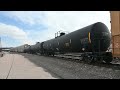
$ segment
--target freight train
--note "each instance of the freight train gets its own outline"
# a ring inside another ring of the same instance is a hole
[[[61,53],[63,54],[68,53],[80,53],[84,60],[88,62],[103,61],[107,63],[110,63],[112,60],[112,54],[111,52],[107,52],[109,45],[110,47],[111,41],[111,35],[109,30],[105,24],[101,22],[98,22],[93,24],[78,30],[72,32],[68,34],[66,34],[63,32],[61,32],[59,36],[57,36],[54,38],[46,41],[40,42],[38,42],[34,45],[27,45],[20,46],[24,48],[15,47],[17,48],[11,48],[11,52],[17,52],[21,51],[25,53],[29,53],[34,54],[40,53],[42,55],[53,55]],[[21,49],[23,50],[18,50]]]

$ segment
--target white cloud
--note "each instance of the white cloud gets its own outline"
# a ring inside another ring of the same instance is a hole
[[[0,24],[0,34],[2,35],[6,35],[11,36],[16,39],[24,39],[22,38],[26,37],[26,33],[21,29],[17,28],[19,27],[14,26],[1,23]]]
[[[45,12],[45,16],[46,16],[44,20],[44,23],[48,25],[48,27],[53,28],[59,31],[61,28],[61,30],[65,30],[66,32],[66,30],[71,32],[72,31],[76,31],[74,30],[79,29],[91,24],[92,24],[96,22],[101,22],[105,23],[108,27],[110,30],[110,16],[109,12],[101,11],[96,11],[98,12],[92,11],[62,11],[54,12],[48,11],[50,12]]]
[[[109,29],[111,28],[110,23],[110,16],[109,11],[105,12],[107,11],[36,11],[8,11],[10,12],[6,12],[5,16],[6,15],[11,18],[22,21],[24,24],[35,25],[37,24],[41,26],[40,24],[47,27],[47,29],[43,30],[26,30],[26,32],[23,30],[15,26],[7,25],[0,23],[0,33],[5,34],[3,35],[8,35],[14,38],[18,39],[22,41],[22,43],[34,44],[39,41],[41,42],[46,40],[51,39],[55,37],[55,33],[60,30],[71,32],[84,27],[88,25],[92,24],[96,22],[101,22],[105,23],[108,27]]]
[[[3,14],[11,18],[13,18],[17,21],[20,21],[24,23],[25,24],[33,25],[37,23],[41,23],[40,20],[42,17],[43,16],[41,12],[39,11],[0,11],[5,13]]]
[[[36,38],[36,40],[41,41],[42,41],[54,38],[55,37],[55,33],[60,30],[64,31],[71,32],[84,27],[91,24],[98,22],[102,22],[107,25],[107,26],[110,30],[111,26],[110,28],[110,15],[108,10],[108,12],[102,11],[96,11],[98,12],[92,11],[93,12],[89,11],[86,12],[82,11],[55,11],[57,12],[53,11],[54,12],[50,11],[46,11],[45,13],[44,11],[44,17],[41,21],[43,25],[48,27],[48,29],[40,31],[34,32],[36,36],[32,38]],[[32,31],[31,33],[33,34]]]
[[[46,11],[42,13],[44,13],[44,18],[40,19],[40,20],[42,23],[42,25],[46,26],[48,29],[38,31],[36,30],[28,31],[29,33],[30,38],[34,41],[34,43],[38,41],[42,42],[43,41],[51,39],[55,37],[55,33],[60,30],[71,32],[84,27],[91,24],[98,22],[102,22],[106,24],[110,30],[111,26],[110,28],[110,15],[108,10],[108,12],[104,11],[96,11],[98,12],[92,11],[93,12],[89,11],[85,12],[87,11]],[[39,13],[38,14],[39,16]]]
[[[56,28],[59,29],[63,29],[72,31],[83,27],[96,22],[99,21],[105,23],[109,28],[110,30],[110,15],[109,11],[10,11],[8,12],[4,11],[0,11],[2,12],[6,12],[5,13],[3,13],[9,17],[14,18],[14,19],[22,21],[24,23],[26,23],[30,25],[41,24],[43,24],[56,29]]]
[[[12,25],[8,25],[6,24],[0,23],[0,35],[5,36],[7,36],[15,39],[20,41],[22,43],[20,44],[28,43],[32,43],[32,41],[30,41],[27,37],[26,31],[25,33],[22,29],[21,29],[17,27]]]
[[[17,45],[13,42],[14,43],[7,43],[7,41],[5,41],[1,40],[1,47],[15,47]]]

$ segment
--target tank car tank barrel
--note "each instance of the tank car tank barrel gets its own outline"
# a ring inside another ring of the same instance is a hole
[[[93,52],[106,52],[106,51],[110,45],[110,33],[107,27],[104,23],[99,22],[92,24],[83,28],[79,29],[68,34],[61,33],[60,36],[58,35],[60,32],[59,30],[56,34],[55,32],[55,38],[39,43],[34,44],[36,45],[32,45],[29,47],[25,48],[25,51],[31,53],[38,53],[50,55],[53,55],[58,52],[61,53],[76,53]],[[20,51],[20,47],[18,47],[14,50],[16,50]],[[82,50],[84,47],[84,51]]]

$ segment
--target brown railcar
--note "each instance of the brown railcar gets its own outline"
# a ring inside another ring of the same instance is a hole
[[[111,29],[112,43],[112,51],[113,57],[120,57],[120,12],[118,11],[112,11],[110,12],[111,20]]]

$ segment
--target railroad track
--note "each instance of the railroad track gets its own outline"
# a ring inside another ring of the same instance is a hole
[[[86,64],[95,66],[100,67],[110,68],[114,70],[120,70],[120,60],[118,61],[119,60],[114,60],[110,63],[108,64],[103,62],[101,63],[96,62],[92,63],[88,63],[81,59],[83,58],[81,57],[80,53],[76,53],[72,54],[73,53],[69,54],[60,54],[53,56],[44,56],[47,57],[54,58],[55,60],[55,58],[63,60],[72,61],[73,62]],[[40,54],[36,54],[39,55],[40,57]],[[33,53],[33,55],[34,55],[34,54]]]
[[[53,56],[55,57],[51,56],[48,56],[46,57],[57,58],[64,60],[68,60],[74,62],[87,64],[95,66],[103,67],[110,68],[117,70],[120,70],[120,60],[114,60],[110,63],[108,64],[104,62],[100,63],[96,62],[92,63],[88,63],[81,59],[83,58],[81,57],[80,53],[76,53],[78,54],[60,54]]]
[[[51,56],[43,56],[43,55],[41,56],[38,54],[39,55],[33,54],[33,56],[32,55],[31,53],[30,57],[29,57],[29,53],[27,56],[25,53],[21,54],[23,53],[20,54],[24,56],[29,59],[29,58],[33,57],[34,57],[31,61],[37,65],[40,65],[52,73],[57,76],[64,79],[64,78],[80,78],[85,76],[86,79],[86,77],[91,78],[95,76],[96,79],[96,77],[101,78],[108,78],[112,79],[113,78],[118,78],[116,79],[120,78],[120,64],[115,64],[109,63],[111,64],[101,63],[87,63],[83,61],[85,60],[81,60],[81,56],[80,58],[79,54],[66,54],[62,55],[64,54],[55,55],[55,57]],[[71,58],[71,57],[75,57],[76,58]],[[33,59],[37,58],[36,59],[36,60]],[[39,63],[41,64],[38,64]],[[42,65],[43,63],[43,66]],[[66,76],[67,74],[67,77]]]

